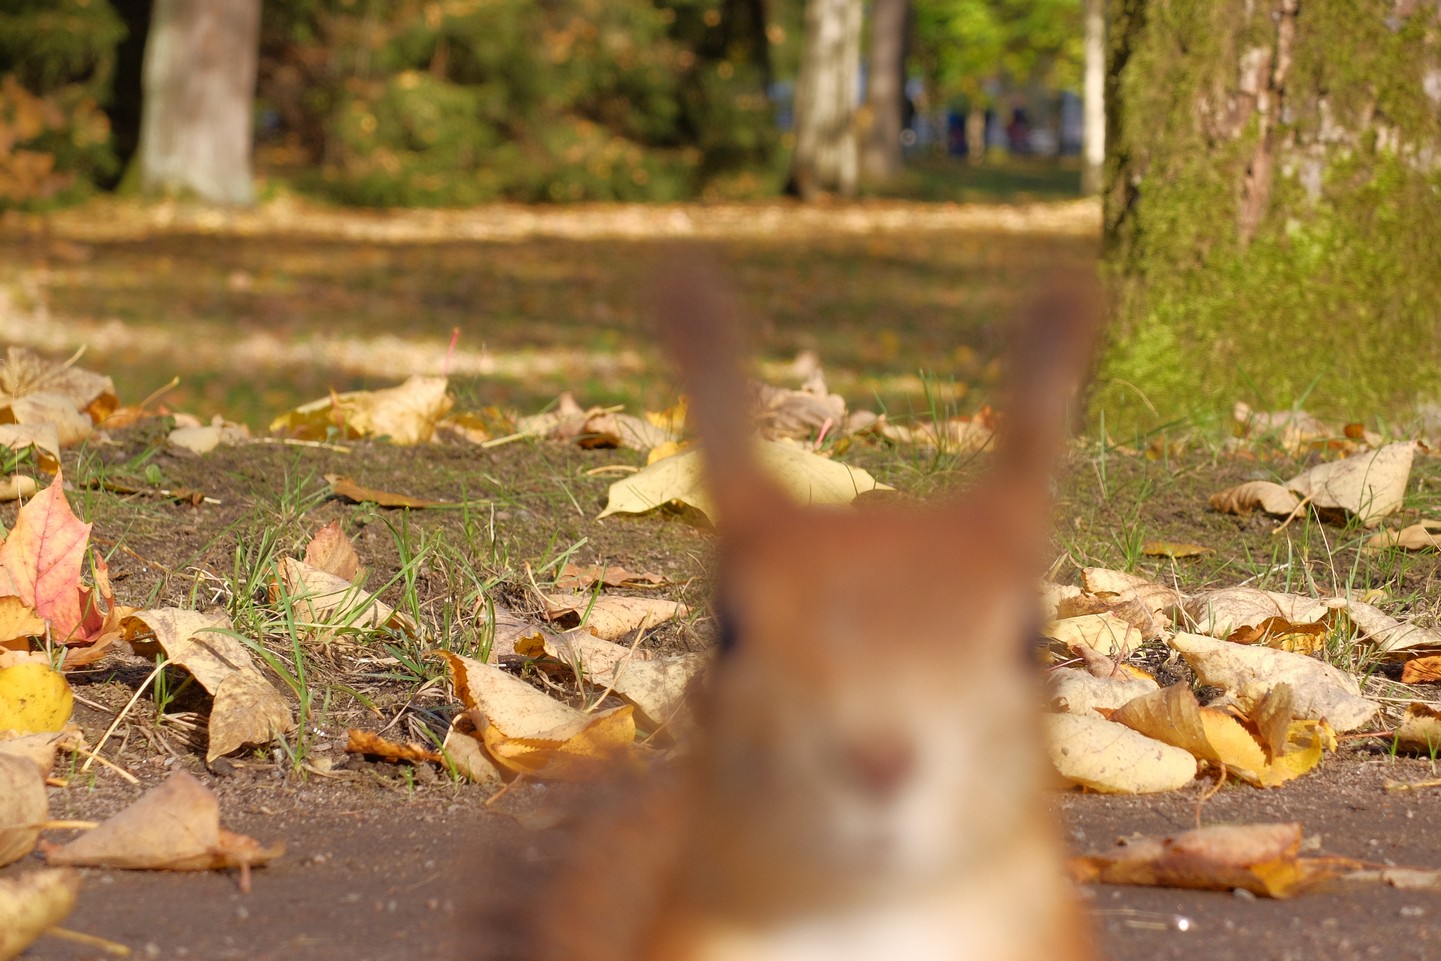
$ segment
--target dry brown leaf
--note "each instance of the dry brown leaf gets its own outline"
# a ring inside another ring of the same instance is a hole
[[[690,610],[681,603],[664,599],[621,596],[560,593],[542,594],[547,606],[544,616],[568,630],[583,626],[590,633],[602,639],[611,640],[624,636],[636,630],[654,626],[668,619],[686,617]]]
[[[34,478],[24,475],[6,475],[0,477],[0,502],[7,502],[31,497],[38,489],[38,484]]]
[[[1153,582],[1141,576],[1103,568],[1090,567],[1082,570],[1083,585],[1087,591],[1102,597],[1113,596],[1117,602],[1135,601],[1149,611],[1168,622],[1176,617],[1185,598],[1178,589]]]
[[[588,590],[598,584],[608,587],[619,588],[654,588],[670,585],[669,579],[657,573],[635,573],[619,565],[591,565],[582,567],[568,562],[555,582],[555,589],[565,591]]]
[[[303,560],[307,565],[343,579],[354,584],[362,568],[352,543],[342,530],[339,520],[333,520],[316,532],[307,546]]]
[[[8,961],[19,956],[34,941],[65,918],[73,908],[81,883],[80,874],[72,869],[40,869],[12,877],[0,878],[0,961]]]
[[[65,845],[48,849],[45,860],[50,865],[163,870],[203,870],[261,866],[283,853],[283,844],[266,847],[250,838],[220,828],[218,803],[214,795],[195,777],[183,771],[175,771],[167,780],[109,819]]]
[[[1104,612],[1065,618],[1051,622],[1041,629],[1041,635],[1058,641],[1068,647],[1083,645],[1111,656],[1126,654],[1139,648],[1144,638],[1140,630],[1114,614]]]
[[[177,427],[167,436],[167,444],[196,455],[203,455],[220,446],[236,446],[248,440],[250,436],[249,428],[244,425],[225,421],[217,415],[211,424]]]
[[[1113,852],[1071,859],[1073,873],[1079,881],[1209,890],[1240,889],[1271,898],[1287,898],[1358,866],[1342,859],[1298,857],[1303,831],[1298,823],[1211,826],[1160,838],[1124,839]]]
[[[1242,435],[1254,437],[1269,434],[1276,435],[1284,449],[1292,453],[1298,453],[1318,443],[1342,437],[1343,433],[1326,424],[1304,410],[1264,412],[1254,411],[1245,402],[1237,402],[1233,409],[1233,416]]]
[[[1301,499],[1285,486],[1270,481],[1250,481],[1214,494],[1209,498],[1209,506],[1215,511],[1246,516],[1258,509],[1268,514],[1287,517],[1301,505]]]
[[[208,724],[207,762],[248,745],[264,745],[294,729],[295,723],[286,700],[256,667],[244,643],[228,632],[233,629],[229,617],[222,609],[207,613],[177,609],[155,609],[136,612],[123,620],[124,638],[137,653],[149,656],[163,650],[169,662],[186,670],[214,697]]]
[[[578,441],[581,447],[588,449],[602,449],[621,448],[646,451],[677,440],[676,435],[644,419],[618,412],[603,411],[589,414],[581,426]]]
[[[1134,698],[1160,689],[1155,680],[1135,678],[1123,672],[1110,677],[1097,677],[1090,673],[1072,668],[1059,667],[1052,670],[1047,677],[1047,694],[1052,711],[1059,713],[1088,714],[1099,714],[1101,709],[1115,710]]]
[[[1441,521],[1431,520],[1424,520],[1396,531],[1386,530],[1372,536],[1364,543],[1367,550],[1393,549],[1414,550],[1426,550],[1441,549]]]
[[[474,721],[468,712],[460,712],[453,717],[442,746],[442,755],[449,767],[459,775],[474,783],[498,787],[503,781],[502,772],[486,752]]]
[[[1395,741],[1399,749],[1427,754],[1434,758],[1441,754],[1441,711],[1431,705],[1421,702],[1412,702],[1408,706],[1395,734]]]
[[[1375,526],[1385,516],[1400,508],[1403,501],[1416,448],[1414,440],[1385,446],[1375,451],[1359,453],[1345,459],[1320,464],[1288,481],[1286,486],[1321,509],[1341,509],[1353,514],[1367,527]]]
[[[352,728],[348,730],[345,752],[376,757],[389,761],[405,761],[413,764],[423,762],[444,763],[442,755],[420,744],[412,742],[404,744],[387,739],[375,733]]]
[[[1409,622],[1403,622],[1362,601],[1338,599],[1344,606],[1344,613],[1360,636],[1375,646],[1378,652],[1390,654],[1420,650],[1441,650],[1441,632]]]
[[[23,347],[8,347],[4,362],[0,364],[0,407],[39,393],[61,397],[70,410],[84,413],[91,422],[98,423],[119,405],[111,378],[77,367],[73,361],[58,363],[50,361]],[[14,422],[25,423],[22,419],[13,418]]]
[[[515,642],[514,651],[524,656],[537,657],[543,653],[577,671],[591,684],[602,689],[606,688],[635,705],[645,723],[652,729],[672,721],[681,708],[689,685],[705,662],[699,655],[683,655],[676,657],[659,657],[649,652],[622,646],[582,632],[559,635],[537,632]]]
[[[812,370],[806,383],[798,390],[757,383],[753,385],[753,418],[761,435],[768,439],[805,439],[813,437],[823,430],[839,430],[847,421],[846,404],[841,396],[828,391],[823,375],[818,367]]]
[[[0,865],[9,864],[28,854],[34,847],[42,826],[48,818],[48,800],[44,781],[49,769],[42,770],[31,758],[17,754],[0,752]]]
[[[386,389],[335,394],[298,407],[277,418],[270,426],[271,431],[305,439],[324,440],[336,429],[344,437],[383,437],[397,445],[413,445],[431,441],[437,423],[451,408],[453,401],[447,393],[447,380],[443,377],[413,376],[400,385]]]
[[[1092,714],[1050,714],[1043,717],[1049,756],[1057,771],[1070,783],[1100,792],[1134,794],[1163,792],[1183,787],[1195,778],[1197,760],[1189,753]]]
[[[424,509],[448,506],[453,506],[446,502],[421,499],[402,494],[359,485],[349,477],[337,474],[325,474],[324,478],[330,486],[332,495],[358,503],[373,503],[381,507],[398,508]]]
[[[1200,635],[1178,632],[1168,641],[1196,672],[1202,683],[1219,687],[1232,694],[1248,713],[1256,701],[1278,684],[1287,683],[1292,689],[1297,719],[1324,719],[1338,733],[1354,730],[1369,721],[1379,709],[1378,704],[1360,696],[1359,683],[1355,677],[1315,658],[1290,652],[1235,644]]]
[[[0,753],[27,758],[47,777],[52,770],[59,751],[73,751],[85,744],[83,734],[78,726],[70,723],[62,731],[25,734],[14,732],[0,732]]]
[[[1429,683],[1441,682],[1441,655],[1429,655],[1411,659],[1404,664],[1401,680],[1406,684]]]
[[[372,631],[382,628],[389,628],[410,634],[416,630],[410,618],[386,605],[364,589],[333,574],[318,570],[303,562],[292,558],[282,558],[278,566],[279,583],[293,604],[298,626],[309,633],[356,631]]]
[[[1230,587],[1201,592],[1187,599],[1182,607],[1187,619],[1199,633],[1243,643],[1256,643],[1268,636],[1309,631],[1324,632],[1329,618],[1339,602],[1267,591],[1248,587]]]
[[[1222,711],[1201,707],[1186,684],[1176,684],[1151,694],[1138,697],[1112,713],[1111,719],[1148,736],[1183,749],[1199,759],[1223,766],[1233,775],[1261,787],[1273,787],[1306,773],[1319,763],[1329,730],[1316,722],[1298,722],[1292,725],[1286,751],[1276,756],[1269,755],[1253,733],[1236,718]]]
[[[588,777],[630,748],[636,734],[631,705],[587,714],[555,700],[500,669],[443,651],[457,694],[469,714],[490,759],[508,771],[540,778],[572,779]]]

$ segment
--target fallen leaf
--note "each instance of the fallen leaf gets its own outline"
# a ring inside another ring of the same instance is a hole
[[[18,956],[40,936],[63,920],[73,909],[81,883],[80,874],[72,869],[40,869],[12,877],[0,878],[0,961],[10,961]]]
[[[1257,510],[1276,516],[1290,516],[1300,505],[1302,500],[1286,486],[1268,481],[1250,481],[1214,494],[1209,498],[1209,506],[1215,511],[1246,516]]]
[[[492,438],[491,419],[474,412],[467,411],[452,413],[436,423],[436,433],[443,438],[457,440],[479,445]]]
[[[1403,683],[1409,684],[1441,682],[1441,655],[1430,655],[1411,659],[1404,664],[1401,679]]]
[[[1327,621],[1338,603],[1299,595],[1271,592],[1249,587],[1229,587],[1201,592],[1188,598],[1182,606],[1187,619],[1199,633],[1247,644],[1256,643],[1271,635],[1304,632],[1325,633]]]
[[[453,400],[447,393],[447,378],[414,376],[393,388],[335,394],[298,407],[275,419],[270,426],[270,431],[304,439],[325,440],[335,431],[345,438],[371,437],[384,438],[395,445],[413,445],[431,441],[438,421],[452,408]]]
[[[73,706],[73,693],[64,676],[46,664],[33,661],[0,668],[0,730],[12,730],[27,733],[60,731],[70,719]]]
[[[759,462],[768,475],[803,504],[841,504],[850,502],[858,494],[889,487],[877,483],[867,471],[828,459],[795,445],[773,441],[759,441],[755,448]],[[714,505],[705,489],[701,471],[701,457],[698,451],[688,450],[657,462],[610,486],[607,506],[598,516],[602,518],[617,513],[643,513],[676,500],[697,509],[715,522]]]
[[[348,582],[354,583],[361,569],[359,559],[350,540],[342,530],[339,520],[333,520],[315,533],[306,548],[304,562],[311,567],[343,579]]]
[[[59,751],[75,751],[85,743],[79,727],[71,723],[58,732],[46,732],[25,734],[11,731],[0,732],[0,754],[18,756],[31,761],[46,777],[52,772]]]
[[[52,865],[148,870],[212,870],[236,867],[257,867],[283,854],[283,844],[266,847],[253,839],[220,828],[218,803],[214,795],[197,779],[185,771],[176,771],[162,784],[146,792],[138,800],[69,843],[46,851],[46,862]]]
[[[20,755],[0,752],[0,865],[9,864],[28,854],[34,848],[42,826],[48,818],[48,801],[45,782],[46,772],[41,770],[31,759]],[[5,903],[0,899],[0,913]],[[0,936],[4,935],[4,928],[0,926]]]
[[[545,616],[565,629],[584,628],[599,638],[612,640],[673,618],[685,618],[690,610],[682,603],[659,598],[563,593],[544,593],[543,597],[546,603]]]
[[[1177,684],[1137,698],[1110,714],[1112,720],[1148,736],[1186,750],[1196,758],[1224,766],[1233,775],[1261,787],[1273,787],[1304,774],[1319,763],[1326,740],[1324,729],[1298,722],[1294,729],[1294,740],[1287,743],[1288,750],[1271,757],[1254,734],[1236,718],[1225,712],[1200,706],[1187,685]]]
[[[1265,897],[1288,898],[1359,865],[1342,859],[1298,857],[1303,833],[1299,823],[1210,826],[1160,838],[1138,838],[1123,840],[1113,852],[1071,859],[1073,873],[1079,881],[1208,890],[1246,890]]]
[[[1441,521],[1431,520],[1424,520],[1396,531],[1382,531],[1367,539],[1364,546],[1370,550],[1392,549],[1419,550],[1441,549]]]
[[[1360,696],[1360,685],[1354,676],[1309,656],[1267,648],[1239,645],[1196,634],[1178,632],[1168,641],[1196,672],[1202,683],[1219,687],[1235,695],[1246,709],[1278,683],[1291,685],[1297,718],[1325,720],[1338,733],[1354,730],[1369,721],[1379,709],[1378,704]]]
[[[635,705],[646,725],[653,729],[673,722],[692,680],[704,665],[705,659],[694,654],[662,658],[649,652],[622,646],[582,632],[559,635],[537,632],[514,642],[515,653],[535,658],[543,654],[570,667],[595,687],[606,688]]]
[[[33,609],[19,597],[14,595],[0,596],[0,649],[29,650],[31,638],[44,636],[46,628],[45,622],[36,615]]]
[[[294,729],[295,723],[286,700],[258,670],[245,644],[232,634],[231,618],[221,609],[208,613],[170,608],[139,611],[125,618],[122,625],[126,642],[139,654],[149,657],[163,650],[169,663],[188,671],[214,698],[208,722],[207,762],[248,745],[264,745]]]
[[[402,494],[359,485],[348,477],[336,474],[325,474],[324,478],[330,486],[332,495],[346,499],[356,503],[374,503],[381,507],[422,509],[446,506],[454,506],[444,502],[421,499]]]
[[[1200,556],[1215,553],[1214,549],[1197,544],[1185,542],[1157,541],[1147,541],[1142,545],[1141,552],[1144,556],[1161,556],[1179,559]]]
[[[37,482],[31,477],[23,475],[6,475],[0,477],[0,502],[7,502],[31,497],[38,488]]]
[[[589,449],[623,448],[641,451],[648,451],[676,440],[675,435],[643,419],[623,413],[606,411],[589,415],[582,425],[578,438],[581,447]]]
[[[1057,771],[1070,783],[1104,793],[1142,794],[1176,790],[1195,779],[1197,760],[1187,751],[1161,742],[1093,714],[1048,714],[1043,719],[1049,756]]]
[[[805,384],[799,390],[758,383],[753,384],[752,416],[760,434],[767,439],[806,439],[814,436],[824,429],[836,429],[845,423],[847,418],[846,403],[840,395],[829,392],[822,374],[818,367],[812,370]]]
[[[1041,629],[1041,635],[1058,641],[1068,647],[1083,645],[1111,656],[1119,654],[1124,655],[1139,648],[1143,639],[1142,632],[1126,621],[1108,612],[1103,612],[1061,619],[1051,622]]]
[[[466,707],[490,759],[509,772],[541,778],[573,779],[587,777],[610,763],[632,745],[636,733],[631,705],[587,714],[555,700],[500,669],[443,651],[458,697]]]
[[[1233,408],[1233,416],[1242,434],[1253,437],[1272,435],[1287,452],[1298,453],[1315,444],[1344,435],[1304,410],[1265,412],[1253,411],[1245,402],[1237,402]]]
[[[593,565],[582,567],[567,562],[555,583],[557,590],[588,590],[598,584],[605,587],[624,588],[649,588],[667,586],[671,582],[665,576],[654,573],[635,573],[619,565]]]
[[[1398,749],[1421,753],[1435,758],[1441,754],[1441,710],[1422,702],[1412,702],[1407,708],[1400,724],[1396,730],[1395,739]]]
[[[74,362],[79,355],[66,362],[56,363],[43,358],[27,348],[11,346],[7,349],[5,361],[0,364],[0,407],[17,403],[38,395],[59,397],[70,411],[84,413],[90,422],[98,423],[119,405],[111,378],[77,367]],[[14,422],[27,423],[15,416]]]
[[[0,547],[0,595],[16,595],[39,616],[49,623],[52,636],[61,641],[83,637],[85,614],[81,606],[81,574],[91,526],[75,517],[63,493],[63,476],[58,472],[51,484],[20,508],[14,525]]]
[[[1344,606],[1342,611],[1360,636],[1375,646],[1378,653],[1392,654],[1418,650],[1441,650],[1441,632],[1409,622],[1403,622],[1362,601],[1340,599]]]
[[[348,729],[345,753],[368,755],[392,762],[403,761],[414,764],[424,762],[443,763],[443,757],[438,753],[419,744],[413,743],[402,744],[382,737],[374,733],[357,729]]]
[[[1087,672],[1071,668],[1059,667],[1051,670],[1047,678],[1047,693],[1052,711],[1059,713],[1088,714],[1100,714],[1099,709],[1115,710],[1134,698],[1159,689],[1159,685],[1152,679],[1140,679],[1121,673],[1111,677],[1097,677]]]
[[[1175,619],[1185,598],[1176,588],[1155,583],[1141,576],[1103,568],[1090,567],[1082,570],[1082,580],[1086,591],[1103,597],[1110,595],[1118,602],[1136,602],[1152,613],[1168,622]]]
[[[453,717],[441,749],[443,757],[448,766],[459,775],[474,783],[490,786],[500,786],[503,782],[502,772],[486,752],[478,729],[468,712],[460,712]]]
[[[335,575],[311,567],[302,561],[283,557],[278,565],[279,583],[294,608],[298,626],[307,632],[372,631],[387,627],[410,635],[416,629],[410,618],[385,604],[363,588]]]
[[[197,455],[203,455],[220,446],[235,446],[249,439],[249,429],[244,425],[227,422],[217,416],[214,422],[208,425],[189,427],[176,427],[167,437],[167,444]]]
[[[1340,460],[1320,464],[1288,481],[1286,487],[1311,500],[1313,506],[1323,509],[1341,509],[1353,514],[1367,527],[1375,526],[1386,515],[1400,508],[1404,498],[1416,446],[1414,441],[1388,445],[1372,452],[1365,452]]]
[[[0,448],[6,449],[16,452],[32,449],[36,452],[41,467],[52,473],[60,468],[60,445],[59,436],[54,426],[49,424],[33,425],[0,424]]]

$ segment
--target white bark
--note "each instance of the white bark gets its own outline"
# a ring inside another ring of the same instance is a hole
[[[857,88],[859,72],[862,0],[806,0],[805,33],[800,80],[797,89],[795,109],[796,143],[794,161],[795,182],[803,198],[811,198],[824,191],[835,191],[848,197],[855,193],[858,169],[858,147],[856,125]]]
[[[259,40],[260,0],[155,0],[143,67],[143,104],[138,159],[141,189],[148,193],[189,193],[208,202],[246,205],[254,200],[251,163],[253,132],[252,116]]]
[[[1083,151],[1083,188],[1086,193],[1096,193],[1100,188],[1105,156],[1105,115],[1104,90],[1106,71],[1106,31],[1105,0],[1085,0],[1084,17]]]

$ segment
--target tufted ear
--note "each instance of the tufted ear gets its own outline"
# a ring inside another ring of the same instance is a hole
[[[742,362],[744,339],[739,311],[731,292],[720,280],[708,261],[695,252],[671,256],[661,270],[654,297],[657,335],[677,369],[688,402],[687,421],[697,437],[702,456],[707,486],[729,535],[739,528],[763,523],[776,512],[788,509],[790,502],[764,472],[755,455],[750,409],[750,394]]]
[[[1091,371],[1103,313],[1097,280],[1093,272],[1076,270],[1057,274],[1008,330],[1004,388],[1000,400],[1000,421],[992,463],[978,487],[960,498],[955,510],[972,524],[980,514],[999,540],[1011,541],[1027,564],[1044,549],[1052,497],[1053,473],[1059,465]]]

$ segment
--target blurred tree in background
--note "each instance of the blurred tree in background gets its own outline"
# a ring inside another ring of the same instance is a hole
[[[115,50],[127,31],[124,24],[105,0],[7,0],[0,9],[0,208],[37,206],[76,199],[90,190],[95,182],[113,175],[119,166],[111,145],[110,123],[102,108],[108,99],[115,62]]]
[[[643,0],[563,0],[542,4],[521,0],[295,0],[266,4],[259,98],[282,136],[288,133],[303,162],[317,169],[316,187],[343,202],[379,205],[469,204],[501,199],[555,201],[673,199],[704,193],[761,193],[777,135],[763,85],[767,68],[764,43],[734,29],[735,17],[753,13],[753,5],[698,1],[666,5]]]

